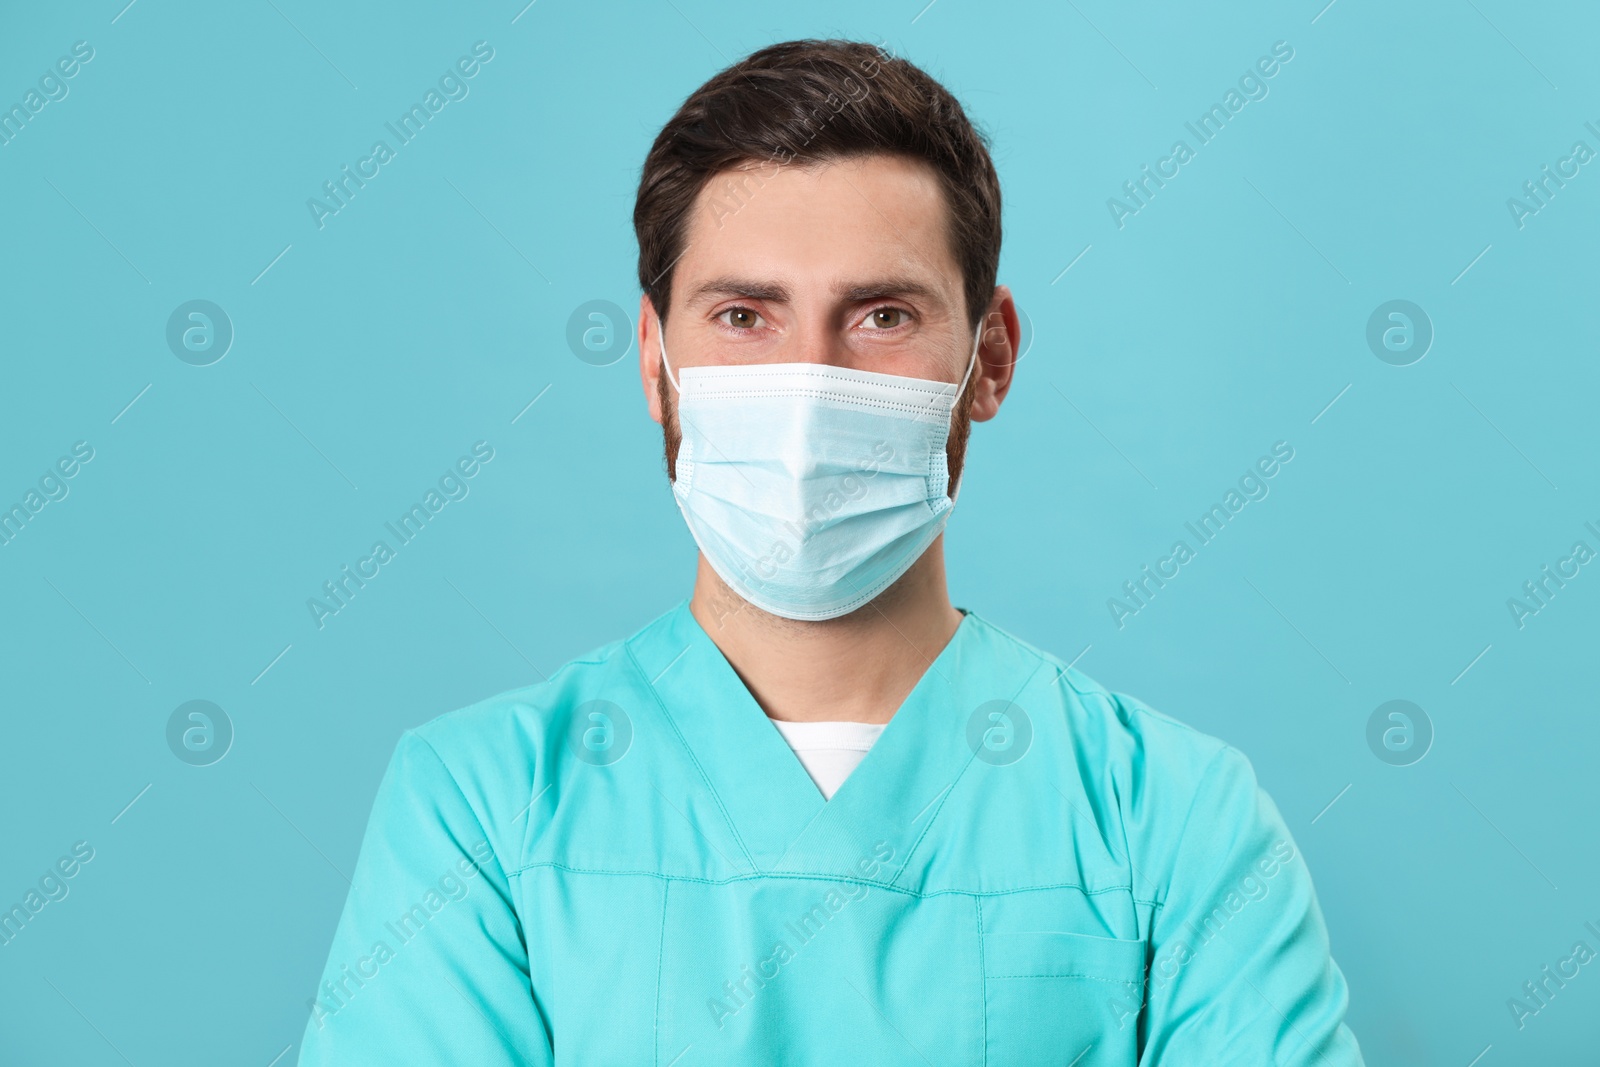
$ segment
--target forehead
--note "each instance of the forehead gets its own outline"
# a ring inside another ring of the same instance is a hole
[[[951,249],[948,205],[937,175],[928,164],[898,156],[872,155],[806,165],[751,164],[714,175],[699,192],[685,231],[685,248],[673,275],[673,295],[687,292],[693,279],[724,275],[789,281],[797,285],[853,280],[890,273],[915,278],[954,301],[961,291],[960,269]]]

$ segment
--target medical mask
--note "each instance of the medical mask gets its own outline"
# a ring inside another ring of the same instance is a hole
[[[749,604],[794,621],[833,619],[868,603],[904,573],[943,530],[953,506],[946,453],[953,409],[976,364],[981,325],[960,385],[810,363],[685,367],[674,380],[663,341],[663,370],[678,389],[677,416],[681,431],[672,490],[696,543],[716,573]]]

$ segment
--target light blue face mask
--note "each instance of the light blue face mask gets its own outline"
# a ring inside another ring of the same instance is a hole
[[[682,435],[675,461],[674,495],[691,532],[713,570],[740,596],[763,611],[794,620],[822,620],[841,616],[866,604],[902,575],[943,530],[953,506],[946,454],[952,411],[976,364],[981,325],[960,385],[812,363],[685,367],[674,380],[662,341],[662,368],[678,390],[677,415]]]

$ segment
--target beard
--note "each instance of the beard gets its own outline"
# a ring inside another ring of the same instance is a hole
[[[962,471],[971,425],[970,412],[979,378],[979,374],[972,374],[962,395],[958,398],[953,410],[951,426],[946,445],[946,453],[949,482],[947,493],[953,495],[957,488]],[[670,482],[676,482],[675,459],[682,439],[670,386],[665,373],[658,373],[658,397],[662,414],[665,468]]]

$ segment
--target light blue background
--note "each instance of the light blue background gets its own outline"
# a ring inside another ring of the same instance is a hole
[[[1350,1022],[1372,1064],[1576,1064],[1594,1057],[1600,964],[1591,964],[1519,1032],[1505,1003],[1600,921],[1596,564],[1587,567],[1520,630],[1505,603],[1600,521],[1595,408],[1600,163],[1591,163],[1519,230],[1505,202],[1600,124],[1593,7],[1482,0],[1396,5],[1357,0],[1209,5],[898,3],[753,6],[697,1],[325,5],[279,0],[230,4],[115,1],[11,8],[0,21],[0,104],[11,105],[79,39],[96,55],[0,154],[0,505],[10,507],[79,439],[96,455],[0,554],[3,759],[0,906],[10,907],[79,839],[96,855],[0,954],[0,1059],[6,1063],[283,1064],[293,1060],[378,778],[401,731],[630,633],[689,593],[695,552],[670,495],[633,358],[596,368],[567,348],[568,315],[592,298],[636,308],[632,197],[647,144],[688,91],[733,59],[774,40],[830,34],[880,40],[945,81],[991,134],[1006,197],[1003,270],[1035,332],[1002,417],[978,428],[947,547],[955,602],[1247,752],[1305,852],[1351,992]],[[1270,487],[1120,630],[1105,604],[1280,439],[1296,450]],[[305,204],[480,39],[496,50],[469,87],[320,231]],[[496,458],[320,631],[305,604],[480,439]],[[1281,39],[1295,58],[1121,230],[1105,204]],[[221,704],[238,732],[225,759],[200,769],[176,760],[164,738],[172,709],[197,697]],[[206,368],[180,362],[164,342],[168,315],[191,298],[216,301],[237,330],[227,357]],[[1423,306],[1437,333],[1427,357],[1405,368],[1379,361],[1364,341],[1369,313],[1397,297]],[[1385,765],[1366,744],[1368,715],[1394,697],[1416,701],[1437,730],[1431,752],[1411,767]]]

